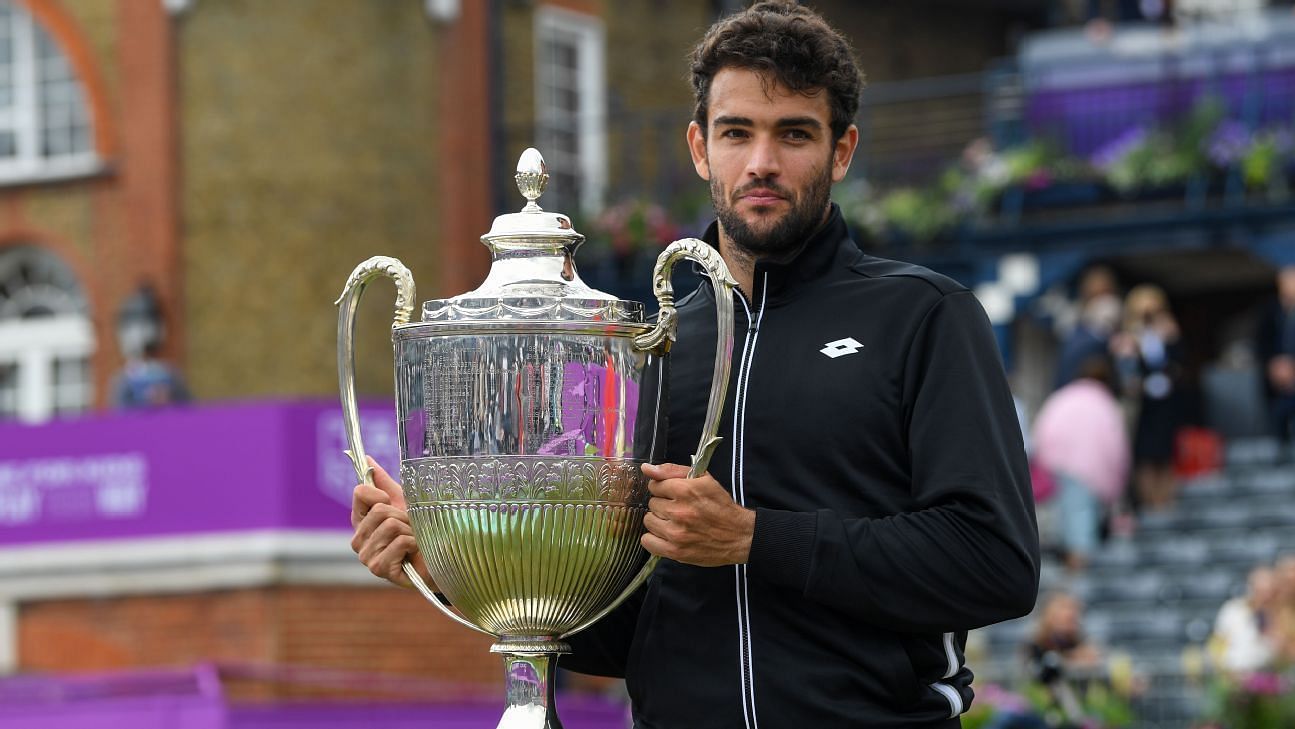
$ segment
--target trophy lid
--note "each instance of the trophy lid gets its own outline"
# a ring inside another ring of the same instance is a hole
[[[545,211],[537,204],[549,178],[542,155],[535,148],[527,148],[520,156],[515,177],[520,192],[527,202],[522,211],[496,216],[490,231],[480,238],[491,251],[492,265],[486,280],[475,290],[447,299],[430,300],[424,303],[422,321],[427,322],[469,321],[482,322],[527,321],[599,321],[640,324],[644,320],[642,303],[620,299],[587,286],[576,272],[573,255],[585,238],[574,229],[567,215]]]

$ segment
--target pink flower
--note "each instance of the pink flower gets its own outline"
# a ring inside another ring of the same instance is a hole
[[[1030,704],[1023,696],[1010,692],[996,684],[989,684],[977,689],[977,699],[1001,711],[1022,712],[1030,709]]]
[[[1039,190],[1047,187],[1051,185],[1053,181],[1053,177],[1050,171],[1045,169],[1036,169],[1028,175],[1025,181],[1025,187],[1029,190]]]
[[[1241,687],[1244,692],[1255,695],[1264,696],[1277,696],[1282,694],[1284,690],[1284,681],[1280,675],[1263,672],[1254,672],[1245,677]]]

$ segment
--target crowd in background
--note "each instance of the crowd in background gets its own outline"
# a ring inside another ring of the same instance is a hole
[[[1104,534],[1127,534],[1135,528],[1137,515],[1172,509],[1180,486],[1175,468],[1192,420],[1185,361],[1185,337],[1164,290],[1151,283],[1139,283],[1122,296],[1113,271],[1097,265],[1083,273],[1076,286],[1073,323],[1062,332],[1052,391],[1027,427],[1027,441],[1044,542],[1059,551],[1072,573],[1083,571]],[[1260,311],[1252,348],[1262,371],[1271,432],[1289,447],[1295,415],[1295,266],[1287,266],[1277,273],[1276,296]]]
[[[1043,534],[1060,548],[1071,571],[1081,571],[1097,547],[1102,529],[1127,530],[1134,512],[1172,507],[1177,489],[1174,466],[1176,436],[1185,419],[1182,333],[1164,290],[1152,284],[1138,284],[1121,299],[1113,272],[1098,266],[1084,273],[1077,288],[1076,323],[1062,338],[1053,391],[1035,417],[1029,439],[1037,501],[1055,517],[1054,534]],[[1132,493],[1125,487],[1132,476]]]
[[[1129,534],[1143,515],[1173,509],[1179,489],[1174,460],[1180,455],[1183,428],[1190,422],[1184,361],[1184,332],[1174,315],[1166,292],[1151,283],[1136,284],[1121,296],[1114,272],[1100,265],[1083,273],[1075,288],[1073,323],[1062,331],[1053,389],[1027,427],[1027,442],[1043,541],[1059,554],[1072,578],[1081,575],[1106,534]],[[1295,667],[1295,553],[1253,568],[1244,594],[1227,601],[1218,612],[1205,654],[1224,680],[1243,683],[1249,676]],[[1083,717],[1080,698],[1090,683],[1113,684],[1111,660],[1083,631],[1083,604],[1075,594],[1062,591],[1044,597],[1021,655],[1029,681],[1042,688],[1061,717]],[[1295,418],[1295,265],[1278,271],[1275,297],[1260,311],[1252,347],[1267,398],[1270,431],[1288,452]],[[1002,713],[992,729],[1028,729],[1050,725],[1036,712]],[[1137,692],[1136,679],[1122,690]]]

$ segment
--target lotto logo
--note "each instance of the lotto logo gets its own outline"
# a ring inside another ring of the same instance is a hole
[[[819,351],[830,358],[834,359],[845,355],[854,354],[865,346],[853,338],[847,338],[836,340],[828,343]]]

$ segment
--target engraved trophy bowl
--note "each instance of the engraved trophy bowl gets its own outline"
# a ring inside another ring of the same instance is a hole
[[[423,596],[456,622],[497,638],[491,650],[505,657],[506,708],[499,729],[560,729],[553,702],[553,675],[558,655],[570,651],[562,640],[609,613],[645,581],[658,561],[639,546],[649,495],[641,464],[661,460],[665,444],[667,367],[676,324],[670,273],[677,262],[691,258],[703,267],[715,287],[719,332],[708,409],[690,473],[701,475],[713,451],[727,383],[733,339],[732,279],[715,249],[694,238],[673,242],[658,258],[652,281],[661,310],[654,324],[645,320],[643,306],[587,287],[576,273],[572,255],[584,239],[564,215],[544,211],[537,203],[548,177],[540,153],[528,148],[518,163],[517,183],[527,203],[520,212],[499,216],[483,239],[493,258],[489,275],[478,289],[455,297],[424,302],[420,321],[411,321],[416,297],[412,274],[398,260],[378,255],[353,270],[339,299],[339,383],[351,458],[360,481],[373,483],[360,434],[354,382],[354,324],[356,308],[366,285],[381,275],[394,280],[397,290],[393,337],[402,483],[415,539],[437,589],[433,590],[407,561],[403,569]]]

